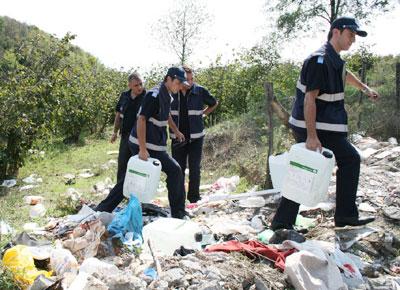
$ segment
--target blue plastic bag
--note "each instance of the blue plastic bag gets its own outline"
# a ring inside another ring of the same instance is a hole
[[[113,238],[120,238],[123,243],[129,245],[136,244],[138,243],[133,243],[134,241],[138,242],[143,243],[142,230],[143,226],[142,211],[141,205],[139,201],[135,196],[131,195],[130,199],[127,206],[122,210],[116,213],[115,217],[109,225],[107,229],[110,234]]]

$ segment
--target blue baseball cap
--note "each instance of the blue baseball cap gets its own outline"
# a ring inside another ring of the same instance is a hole
[[[182,68],[178,67],[170,67],[167,72],[167,76],[169,76],[177,79],[183,84],[187,86],[189,86],[189,83],[187,82],[186,75],[185,71]]]
[[[361,29],[359,23],[355,18],[351,17],[339,17],[332,22],[330,30],[332,31],[334,28],[339,29],[349,29],[356,33],[358,36],[365,37],[367,36],[367,32]]]

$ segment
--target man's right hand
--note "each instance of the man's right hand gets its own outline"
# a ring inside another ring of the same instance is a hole
[[[113,143],[116,141],[117,137],[117,133],[114,132],[111,137],[110,142]]]
[[[138,154],[140,159],[146,161],[147,161],[147,160],[149,157],[150,156],[147,150],[148,149],[143,149],[145,150],[139,150],[139,154]]]
[[[306,148],[313,151],[317,151],[317,149],[320,153],[322,150],[322,146],[318,137],[307,137],[306,144]]]

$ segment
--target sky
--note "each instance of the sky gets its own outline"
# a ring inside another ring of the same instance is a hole
[[[173,4],[175,0],[84,0],[62,0],[0,0],[0,15],[7,16],[28,24],[36,26],[48,33],[61,37],[69,32],[77,35],[73,43],[95,56],[108,67],[129,69],[139,67],[145,70],[150,68],[154,65],[170,65],[178,62],[177,57],[165,48],[152,31],[154,25],[161,16],[166,14]],[[205,41],[197,47],[190,61],[192,66],[197,67],[204,66],[215,60],[219,54],[225,62],[232,58],[233,50],[237,51],[243,48],[249,48],[258,42],[269,32],[268,19],[264,6],[265,0],[197,0],[204,3],[212,17],[205,34]],[[371,24],[365,27],[369,34],[366,38],[356,42],[352,50],[356,49],[361,43],[372,45],[372,50],[379,55],[394,54],[400,54],[400,39],[393,33],[400,28],[400,5],[396,5],[396,9],[374,19]],[[317,48],[325,41],[325,33],[316,33],[309,37],[296,39],[285,44],[281,52],[282,57],[287,60],[300,61]]]

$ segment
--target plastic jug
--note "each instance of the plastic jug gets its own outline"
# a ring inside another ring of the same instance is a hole
[[[288,154],[286,151],[285,153],[277,155],[273,155],[269,156],[269,162],[270,174],[274,190],[275,189],[281,189],[288,167]]]
[[[288,168],[282,188],[282,195],[287,198],[298,203],[311,207],[317,205],[318,203],[327,199],[328,188],[333,169],[335,164],[335,160],[333,152],[325,148],[320,152],[308,150],[305,146],[305,143],[299,143],[292,146],[288,155]]]
[[[159,254],[164,255],[172,256],[175,250],[183,246],[186,248],[196,249],[197,243],[195,239],[196,234],[202,231],[201,227],[196,223],[192,221],[172,218],[160,218],[155,221],[143,227],[143,237],[146,245],[148,239],[150,239],[152,246]]]
[[[161,171],[161,163],[158,159],[150,158],[146,161],[140,159],[137,154],[129,159],[123,188],[123,193],[125,197],[129,198],[132,194],[137,197],[140,202],[145,203],[149,203],[154,197],[157,191],[159,183]]]

